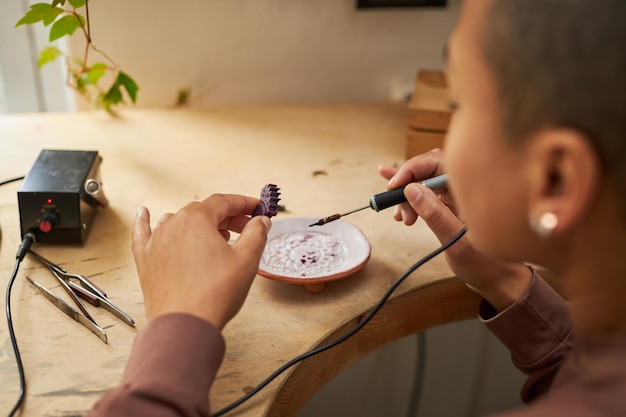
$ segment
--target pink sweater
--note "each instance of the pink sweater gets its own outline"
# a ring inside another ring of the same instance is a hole
[[[603,416],[626,417],[626,335],[619,335],[590,338],[576,338],[573,332],[566,303],[542,278],[535,274],[532,284],[523,298],[496,316],[490,305],[483,302],[480,309],[480,318],[510,351],[514,364],[529,377],[522,390],[522,398],[529,406],[499,415],[497,417],[596,417]]]
[[[553,417],[557,416],[578,417],[605,416],[626,417],[626,335],[600,337],[593,339],[575,339],[568,314],[567,303],[536,274],[525,297],[497,315],[486,301],[481,305],[480,316],[487,326],[510,350],[515,365],[529,376],[522,392],[522,398],[530,406],[504,414],[498,417]],[[87,417],[115,416],[190,417],[210,415],[208,393],[224,355],[224,340],[218,331],[207,322],[190,315],[170,314],[154,319],[137,337],[121,383],[97,402]]]

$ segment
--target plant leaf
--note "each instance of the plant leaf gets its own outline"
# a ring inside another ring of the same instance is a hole
[[[84,16],[78,15],[67,15],[57,20],[53,25],[50,31],[49,41],[51,42],[60,38],[67,35],[72,35],[78,27],[79,28],[85,24]]]
[[[38,63],[38,67],[41,68],[46,64],[53,61],[58,57],[62,55],[61,51],[55,47],[49,46],[42,50],[39,55]]]
[[[43,21],[44,25],[47,26],[51,23],[57,18],[59,14],[63,13],[63,9],[57,7],[53,7],[49,4],[45,3],[37,3],[30,6],[30,10],[16,23],[15,27],[26,24],[31,24]]]
[[[86,74],[86,81],[91,84],[97,84],[100,78],[106,73],[107,65],[103,63],[95,63],[87,70]]]
[[[76,88],[81,94],[85,94],[86,92],[85,86],[90,83],[89,82],[88,77],[86,73],[80,75],[80,76],[76,78]]]
[[[119,72],[116,82],[116,84],[123,86],[126,90],[133,103],[136,103],[137,92],[139,88],[133,79],[123,72]]]
[[[53,7],[58,5],[59,4],[64,5],[66,0],[53,0],[52,5]]]
[[[88,0],[69,0],[69,3],[75,8],[83,7],[87,1]]]
[[[121,102],[123,102],[121,91],[117,82],[113,84],[113,85],[105,95],[102,99],[106,107],[107,102],[109,104],[117,104]]]

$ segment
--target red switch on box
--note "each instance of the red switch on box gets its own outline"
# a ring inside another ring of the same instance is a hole
[[[39,229],[44,233],[48,233],[57,225],[58,221],[58,217],[56,214],[52,213],[46,213],[42,218],[39,224]]]

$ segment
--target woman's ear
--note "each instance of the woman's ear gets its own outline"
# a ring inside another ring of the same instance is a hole
[[[587,137],[577,131],[569,129],[544,129],[538,133],[528,142],[530,175],[529,202],[528,212],[530,223],[538,234],[542,234],[542,227],[547,226],[550,234],[559,234],[568,230],[584,216],[596,196],[602,167],[596,152]],[[546,220],[549,224],[542,225]]]

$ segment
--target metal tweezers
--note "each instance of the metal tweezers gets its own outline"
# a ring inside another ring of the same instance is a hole
[[[40,284],[27,277],[28,281],[43,295],[62,311],[74,320],[80,323],[95,334],[106,343],[107,337],[105,332],[95,321],[81,300],[81,298],[93,305],[97,307],[102,307],[129,325],[134,326],[134,320],[126,313],[107,299],[106,293],[99,288],[83,275],[70,273],[58,265],[48,260],[30,249],[29,254],[31,255],[51,272],[78,307],[80,312],[76,310],[62,299],[58,297]]]

